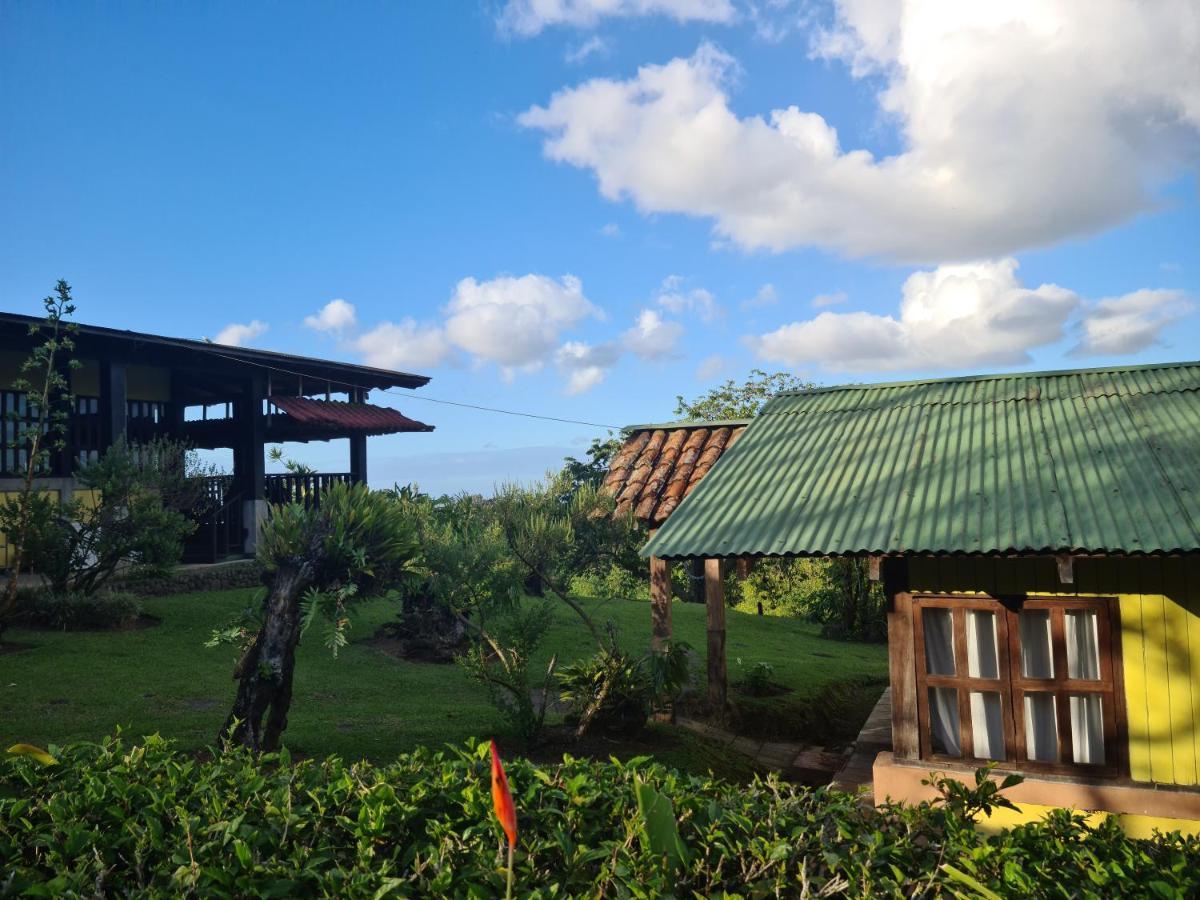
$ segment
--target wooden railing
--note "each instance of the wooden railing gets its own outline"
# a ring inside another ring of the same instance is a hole
[[[352,478],[350,473],[319,473],[305,474],[288,473],[267,475],[265,497],[269,503],[278,504],[295,502],[310,506],[319,506],[320,493],[332,484],[337,482],[350,483]]]
[[[202,495],[194,514],[198,524],[197,530],[187,540],[184,551],[184,562],[214,562],[243,552],[245,545],[245,531],[242,492],[234,491],[232,475],[203,477]]]

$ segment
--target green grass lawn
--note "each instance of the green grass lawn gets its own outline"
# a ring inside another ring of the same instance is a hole
[[[28,651],[0,654],[0,741],[44,744],[95,739],[120,726],[133,737],[158,732],[191,749],[211,745],[234,697],[233,648],[206,649],[203,645],[212,629],[227,622],[255,593],[248,589],[148,599],[145,612],[161,619],[159,627],[118,633],[64,633],[15,629],[6,634],[6,641],[35,645]],[[355,610],[351,644],[334,660],[315,633],[299,650],[293,706],[284,741],[301,753],[384,760],[420,744],[436,745],[504,732],[503,722],[478,686],[458,666],[402,663],[364,643],[395,611],[387,601],[366,601]],[[788,620],[728,612],[728,650],[731,682],[739,680],[738,656],[747,666],[762,659],[775,667],[774,679],[792,692],[761,700],[730,694],[753,723],[771,722],[779,738],[822,742],[854,735],[878,693],[887,668],[885,647],[823,640],[814,625]],[[629,752],[651,752],[674,766],[744,775],[724,752],[679,729],[658,728]],[[613,621],[622,645],[640,652],[648,645],[649,607],[644,602],[587,603],[597,622]],[[551,624],[542,653],[545,660],[554,652],[563,663],[590,652],[588,635],[569,608],[551,600]],[[705,617],[702,605],[674,604],[675,635],[697,649],[703,666]],[[871,680],[870,688],[852,687]]]

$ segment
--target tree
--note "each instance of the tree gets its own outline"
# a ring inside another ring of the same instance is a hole
[[[140,445],[127,444],[122,437],[97,460],[76,472],[75,498],[65,503],[41,493],[28,503],[25,556],[55,593],[95,593],[123,566],[158,572],[176,565],[182,556],[184,539],[197,528],[190,514],[204,496],[201,480],[190,477],[196,459],[180,443],[162,438]],[[16,527],[21,513],[18,503],[0,503],[0,530]]]
[[[609,432],[607,438],[595,438],[585,453],[586,459],[582,460],[569,456],[564,459],[563,476],[569,480],[572,488],[572,493],[585,485],[595,488],[600,488],[607,473],[612,459],[625,443],[622,438]]]
[[[234,705],[220,733],[220,742],[266,751],[278,750],[291,702],[296,650],[304,631],[321,617],[329,624],[326,643],[334,652],[345,643],[349,602],[378,585],[391,583],[416,573],[420,542],[403,506],[383,492],[373,492],[363,484],[335,483],[324,491],[317,506],[294,504],[273,506],[259,536],[257,558],[266,571],[267,588],[261,607],[262,623],[234,670],[239,683]]]
[[[690,402],[678,394],[675,415],[689,419],[713,421],[754,417],[770,398],[783,391],[813,389],[814,383],[805,381],[790,373],[780,372],[769,374],[759,369],[753,369],[746,381],[740,384],[731,379]]]
[[[31,519],[35,511],[35,479],[46,467],[51,454],[63,449],[71,402],[69,372],[80,364],[70,356],[75,350],[74,335],[78,326],[65,320],[76,310],[69,284],[60,278],[52,295],[44,298],[45,320],[29,327],[30,336],[42,338],[21,365],[21,375],[12,385],[13,391],[25,391],[28,405],[34,409],[35,417],[31,425],[12,415],[15,436],[13,448],[25,452],[22,484],[15,498],[10,498],[12,514],[4,525],[9,545],[9,576],[0,606],[0,636],[17,599],[20,571],[25,560]]]

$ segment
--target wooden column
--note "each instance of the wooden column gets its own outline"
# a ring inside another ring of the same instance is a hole
[[[725,646],[726,642],[726,618],[721,559],[706,559],[704,563],[704,578],[707,613],[707,663],[709,698],[710,705],[719,713],[725,710],[727,697],[727,672]]]
[[[920,754],[916,689],[916,669],[912,598],[909,592],[907,560],[900,558],[887,558],[882,561],[882,576],[887,605],[887,620],[889,671],[891,697],[893,756],[897,759],[917,759]]]
[[[349,438],[350,470],[352,483],[367,483],[367,438],[365,434],[352,434]],[[366,390],[355,388],[350,391],[350,401],[358,403],[365,402]]]
[[[235,412],[234,482],[237,490],[242,491],[243,503],[244,550],[247,554],[255,552],[259,528],[266,515],[267,505],[265,498],[265,417],[263,411],[263,402],[266,396],[265,377],[255,373],[245,380],[243,396],[236,401]]]
[[[672,586],[670,561],[651,556],[650,563],[651,626],[652,627],[651,646],[654,651],[663,651],[672,638]]]
[[[126,436],[128,412],[126,378],[126,367],[124,363],[103,359],[100,364],[100,394],[98,407],[100,416],[100,435],[102,452],[118,440]]]

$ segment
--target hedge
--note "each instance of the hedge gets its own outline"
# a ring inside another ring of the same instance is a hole
[[[130,747],[120,737],[52,749],[60,764],[47,767],[25,757],[0,761],[0,894],[55,896],[420,896],[489,897],[503,894],[505,874],[491,803],[486,744],[438,752],[422,749],[382,766],[333,759],[292,761],[286,752],[257,759],[241,750],[206,760],[174,750],[157,736]],[[515,866],[518,897],[773,896],[981,896],[1195,896],[1200,889],[1200,841],[1172,834],[1145,841],[1130,839],[1112,822],[1089,828],[1080,816],[1060,810],[1043,821],[987,837],[970,826],[958,798],[942,804],[872,809],[848,794],[794,787],[770,778],[742,786],[677,773],[643,758],[624,763],[565,758],[561,765],[545,767],[514,759],[507,764],[519,816],[520,842]],[[644,848],[634,780],[644,781],[672,800],[689,860],[680,872]]]

